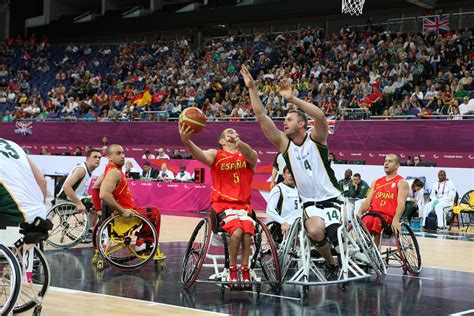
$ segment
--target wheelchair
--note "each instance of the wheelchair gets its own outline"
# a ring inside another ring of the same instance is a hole
[[[9,315],[11,312],[16,313],[21,313],[34,308],[33,315],[41,315],[42,303],[50,284],[50,278],[51,274],[49,266],[44,255],[36,244],[46,240],[48,236],[47,231],[53,227],[50,222],[37,218],[33,224],[21,225],[22,230],[16,226],[7,227],[9,237],[5,240],[2,236],[2,244],[0,248],[2,272],[2,283],[1,285],[4,289],[0,297],[9,295],[9,299],[2,298],[1,315]],[[10,288],[10,292],[4,291],[8,287]]]
[[[47,242],[50,245],[57,248],[69,248],[73,247],[82,241],[90,228],[89,217],[92,207],[89,197],[81,199],[86,207],[86,212],[78,212],[75,204],[69,201],[60,202],[54,205],[48,210],[47,217],[54,225]]]
[[[391,227],[380,214],[370,211],[363,214],[362,218],[366,216],[373,216],[380,219],[382,223],[382,229],[379,249],[387,267],[398,267],[403,269],[404,275],[408,273],[414,276],[418,276],[422,269],[421,255],[418,242],[409,224],[404,221],[400,221],[402,233],[398,233],[394,234]]]
[[[136,270],[141,268],[151,261],[154,261],[156,266],[163,267],[166,255],[160,251],[159,244],[159,232],[155,229],[155,224],[152,220],[138,213],[134,213],[131,217],[127,218],[110,211],[106,207],[93,232],[93,244],[96,251],[92,261],[99,271],[103,270],[106,262],[112,266],[127,271]]]
[[[342,283],[345,290],[345,283],[352,281],[370,278],[370,275],[367,270],[367,266],[371,267],[379,278],[383,279],[386,274],[385,266],[382,258],[372,238],[361,221],[361,219],[353,214],[348,215],[344,206],[341,211],[341,223],[337,230],[337,248],[331,241],[332,247],[332,253],[339,265],[339,272],[336,278],[328,280],[325,275],[325,260],[318,255],[314,256],[311,255],[312,244],[304,229],[303,216],[297,219],[291,227],[289,233],[283,239],[279,249],[282,282],[289,284],[303,286],[303,293],[307,293],[310,286]]]
[[[231,285],[228,281],[229,275],[229,248],[230,236],[222,229],[218,223],[216,214],[211,211],[211,216],[200,221],[195,228],[190,238],[182,263],[182,273],[181,280],[185,289],[191,288],[195,282],[217,284],[221,289],[221,294],[223,295],[227,286],[234,290],[245,290],[252,287],[259,297],[262,285],[269,284],[272,289],[278,290],[280,285],[280,270],[277,253],[271,236],[266,226],[260,219],[256,218],[255,213],[253,217],[256,227],[254,235],[252,237],[249,267],[253,282],[244,285],[240,283]],[[207,273],[207,279],[198,279],[201,272],[202,268],[212,268],[211,272]],[[239,255],[237,260],[240,261]]]

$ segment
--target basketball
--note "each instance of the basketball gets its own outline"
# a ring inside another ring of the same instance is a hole
[[[186,109],[181,113],[179,117],[179,121],[180,123],[190,127],[193,129],[194,133],[198,133],[205,127],[206,123],[206,118],[204,114],[199,108],[195,107],[191,107]]]

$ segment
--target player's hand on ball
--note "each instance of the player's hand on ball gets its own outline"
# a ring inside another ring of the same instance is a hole
[[[184,142],[186,142],[190,140],[190,135],[194,132],[192,128],[183,124],[180,123],[179,126],[179,131],[181,139]]]

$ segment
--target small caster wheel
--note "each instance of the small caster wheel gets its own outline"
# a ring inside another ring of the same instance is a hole
[[[304,285],[303,288],[303,294],[306,295],[309,293],[309,286],[308,285]]]
[[[42,306],[40,305],[36,305],[35,307],[32,315],[34,316],[38,316],[41,315]]]
[[[96,265],[99,259],[97,254],[95,254],[92,259],[92,264],[95,265]]]
[[[349,286],[345,283],[344,283],[341,288],[341,289],[344,293],[347,289],[347,286]]]
[[[102,271],[104,268],[104,264],[102,260],[98,260],[96,264],[97,265],[97,269],[100,271]]]

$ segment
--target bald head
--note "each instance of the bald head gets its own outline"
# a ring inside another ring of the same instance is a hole
[[[110,163],[111,162],[117,166],[117,167],[121,167],[123,166],[125,162],[125,157],[124,150],[121,145],[116,144],[112,144],[107,147],[107,152]]]

